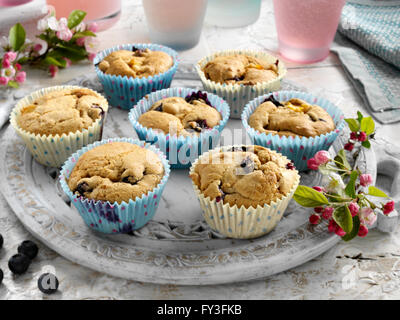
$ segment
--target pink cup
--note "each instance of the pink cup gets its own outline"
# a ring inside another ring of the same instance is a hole
[[[279,50],[282,56],[290,60],[302,63],[309,63],[323,60],[328,56],[333,39],[337,29],[341,12],[346,0],[273,0],[274,5],[275,19],[279,43]]]

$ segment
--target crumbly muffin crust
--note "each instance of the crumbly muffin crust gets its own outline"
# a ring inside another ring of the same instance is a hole
[[[152,76],[165,72],[173,66],[173,60],[171,56],[164,52],[160,51],[153,51],[149,49],[138,49],[134,47],[132,51],[126,50],[119,50],[111,53],[100,62],[98,66],[101,71],[107,74],[131,77],[136,78],[140,78]]]
[[[191,175],[193,181],[205,197],[210,197],[211,200],[222,201],[232,206],[236,205],[239,207],[244,206],[248,208],[251,206],[255,208],[259,205],[269,204],[273,201],[280,199],[290,191],[299,177],[292,163],[280,155],[266,148],[259,146],[244,146],[240,147],[234,147],[228,151],[223,152],[211,153],[204,159],[196,164]]]
[[[220,122],[222,118],[220,113],[213,107],[212,107],[207,98],[207,95],[200,92],[197,92],[187,96],[186,98],[178,97],[171,97],[165,98],[154,103],[150,109],[139,117],[138,122],[143,126],[147,128],[157,129],[162,131],[166,134],[174,134],[186,136],[192,134],[199,134],[204,130],[217,126]]]
[[[218,56],[204,66],[203,71],[207,79],[218,83],[252,85],[263,82],[268,82],[278,77],[278,67],[279,59],[273,64],[266,63],[260,59],[248,55],[240,54],[234,54],[236,55]]]
[[[162,163],[158,156],[151,150],[126,142],[111,142],[94,148],[82,155],[78,160],[68,180],[68,185],[72,192],[78,195],[91,199],[121,203],[122,201],[129,202],[130,199],[134,200],[138,197],[145,195],[156,187],[162,179],[164,174],[164,168]]]
[[[318,105],[312,105],[300,99],[294,98],[284,102],[276,101],[271,94],[263,103],[258,106],[249,118],[248,122],[249,126],[260,132],[275,134],[286,136],[314,137],[320,135],[325,134],[335,129],[335,125],[331,115]]]
[[[100,95],[88,89],[82,88],[78,89],[65,89],[51,92],[37,99],[31,104],[22,108],[17,119],[19,127],[28,132],[41,135],[60,135],[83,130],[88,128],[108,111],[108,101]]]

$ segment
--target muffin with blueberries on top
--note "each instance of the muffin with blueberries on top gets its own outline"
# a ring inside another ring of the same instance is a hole
[[[299,182],[299,175],[292,162],[280,154],[276,152],[260,146],[245,145],[247,146],[230,146],[215,149],[202,155],[193,165],[190,171],[190,175],[195,191],[198,196],[207,223],[214,229],[229,237],[240,238],[254,238],[270,232],[280,220]]]
[[[166,97],[154,103],[148,111],[144,113],[139,117],[138,122],[145,127],[160,130],[166,134],[174,134],[186,136],[193,134],[198,134],[219,124],[222,118],[220,113],[212,106],[207,98],[207,94],[198,93],[194,93],[185,98],[181,97]]]
[[[172,49],[165,46],[154,44],[126,44],[106,49],[98,53],[94,60],[95,69],[99,80],[103,86],[107,98],[110,104],[115,107],[128,110],[134,107],[140,99],[149,93],[169,87],[178,66],[178,53]]]
[[[243,50],[228,50],[221,51],[205,57],[197,63],[196,68],[205,90],[216,94],[228,102],[231,107],[231,118],[239,118],[246,104],[253,99],[268,92],[279,90],[281,82],[286,74],[286,69],[284,63],[277,58],[263,51]]]
[[[129,113],[129,119],[140,139],[154,144],[166,154],[172,168],[186,168],[201,154],[216,146],[219,140],[221,133],[229,118],[230,110],[229,106],[224,100],[217,96],[206,92],[187,88],[170,88],[151,93],[141,100]]]
[[[253,143],[276,150],[292,160],[299,171],[307,170],[307,161],[314,156],[315,153],[321,150],[328,150],[338,136],[344,125],[344,116],[341,110],[329,101],[325,99],[301,92],[291,91],[280,91],[268,94],[256,98],[248,103],[242,114],[242,123]]]

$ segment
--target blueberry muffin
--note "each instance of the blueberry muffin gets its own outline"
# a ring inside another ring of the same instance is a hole
[[[222,84],[232,84],[255,85],[264,82],[268,82],[277,78],[278,76],[278,68],[279,60],[276,60],[275,63],[267,63],[258,58],[249,55],[241,54],[233,54],[235,55],[218,56],[206,64],[202,69],[205,75],[206,79]]]
[[[130,199],[135,200],[137,196],[140,198],[155,188],[160,182],[164,175],[164,168],[160,159],[157,154],[150,150],[131,143],[123,142],[111,142],[94,148],[88,151],[79,158],[68,180],[68,186],[75,194],[91,199],[121,203],[122,201],[129,202]]]
[[[207,157],[199,159],[199,162],[192,168],[190,176],[194,183],[203,195],[217,202],[227,203],[231,206],[243,207],[247,208],[251,207],[256,208],[280,199],[288,194],[299,180],[299,176],[292,163],[281,155],[266,148],[259,146],[243,146],[241,147],[232,147],[226,151],[216,152],[210,152]]]
[[[207,98],[207,94],[200,92],[190,94],[186,98],[178,97],[168,97],[160,100],[153,104],[150,109],[139,117],[138,122],[144,127],[162,131],[166,134],[174,134],[186,136],[193,134],[199,134],[205,130],[212,128],[218,125],[222,119],[221,115],[211,104]]]
[[[108,109],[108,103],[102,96],[91,90],[83,88],[77,89],[69,89],[57,90],[46,94],[38,98],[28,105],[21,108],[20,113],[16,120],[19,127],[27,132],[38,135],[59,135],[72,133],[86,129],[93,125],[97,120],[104,116]]]
[[[173,66],[174,62],[172,57],[167,53],[160,51],[154,51],[147,48],[145,49],[138,49],[133,47],[132,51],[126,50],[120,50],[112,52],[101,61],[98,66],[101,71],[106,74],[124,76],[135,78],[142,78],[157,75],[165,72]]]
[[[260,104],[250,116],[248,122],[249,126],[260,132],[268,134],[276,134],[286,136],[315,137],[332,131],[336,128],[333,120],[329,113],[319,106],[310,104],[300,99],[294,98],[284,102],[277,101],[271,94],[262,104]]]

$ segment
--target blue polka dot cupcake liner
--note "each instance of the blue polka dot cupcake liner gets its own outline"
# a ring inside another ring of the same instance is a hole
[[[228,203],[225,203],[221,200],[211,199],[203,195],[197,185],[192,181],[193,188],[199,200],[200,206],[202,210],[205,221],[212,229],[229,238],[246,239],[256,238],[267,234],[273,230],[282,218],[285,211],[300,181],[300,175],[297,174],[297,178],[290,191],[281,198],[271,202],[262,206],[252,207],[247,208],[243,206],[238,207],[237,205],[232,206]],[[195,161],[190,169],[190,174],[194,173],[194,169],[198,163],[204,162],[208,163],[206,159],[209,159],[210,154],[232,150],[235,146],[239,148],[243,145],[236,145],[234,146],[226,146],[215,149],[202,155]]]
[[[242,123],[252,143],[272,149],[282,154],[292,161],[298,171],[304,171],[308,170],[307,164],[307,160],[313,157],[315,153],[321,150],[328,150],[334,142],[344,127],[345,122],[343,113],[339,108],[329,101],[323,98],[314,96],[308,93],[293,91],[278,91],[270,94],[266,94],[256,98],[248,103],[242,114]],[[257,107],[272,94],[277,101],[286,101],[295,98],[301,99],[311,104],[318,105],[327,111],[332,118],[335,124],[335,129],[329,133],[313,137],[289,137],[271,134],[262,133],[249,126],[248,119]]]
[[[101,140],[103,128],[105,122],[108,109],[104,110],[104,115],[98,119],[89,127],[81,131],[71,132],[67,134],[58,135],[41,135],[28,132],[18,125],[18,118],[23,108],[30,105],[37,99],[51,92],[69,89],[80,89],[83,87],[75,86],[53,86],[36,91],[25,97],[18,102],[11,112],[10,117],[10,122],[14,129],[24,142],[35,160],[41,164],[50,167],[61,167],[63,163],[67,160],[70,155],[83,147],[96,141]],[[93,92],[104,100],[104,105],[108,105],[107,100],[100,94],[87,88],[83,88]]]
[[[286,76],[287,70],[284,63],[276,57],[262,51],[246,50],[227,50],[225,51],[220,51],[201,59],[196,65],[196,69],[203,85],[205,91],[218,95],[228,102],[231,109],[231,113],[230,117],[236,119],[240,119],[241,114],[246,104],[251,100],[265,93],[280,90],[282,79]],[[255,57],[269,64],[272,64],[278,61],[278,77],[268,82],[264,82],[254,85],[232,84],[221,84],[207,79],[203,71],[204,66],[218,56],[224,56],[233,55],[236,54],[243,54]]]
[[[151,44],[125,44],[103,50],[97,54],[94,60],[95,69],[99,80],[103,86],[105,94],[111,106],[127,110],[131,109],[138,101],[146,95],[152,92],[166,88],[169,88],[178,66],[178,53],[172,49],[163,45]],[[127,50],[131,51],[133,47],[140,49],[145,49],[147,48],[154,51],[162,51],[168,54],[172,57],[174,62],[172,67],[163,73],[148,77],[142,78],[136,78],[124,76],[104,74],[99,68],[98,65],[106,56],[115,51],[122,50]]]
[[[128,233],[141,228],[153,218],[161,200],[161,196],[170,173],[170,167],[163,153],[152,145],[136,139],[126,138],[113,138],[96,142],[79,150],[68,159],[63,166],[59,177],[61,186],[64,192],[69,198],[77,210],[88,227],[99,232],[110,234]],[[164,175],[161,181],[155,188],[139,198],[134,199],[130,199],[128,203],[124,201],[120,203],[90,199],[74,194],[70,189],[68,185],[68,179],[80,156],[92,149],[98,146],[113,142],[128,142],[150,150],[154,152],[159,156],[164,168]]]
[[[129,119],[138,135],[141,140],[144,140],[155,145],[166,154],[168,160],[173,169],[179,169],[188,168],[195,159],[204,152],[212,149],[216,147],[220,139],[221,133],[229,118],[230,108],[226,101],[215,95],[205,92],[201,93],[206,94],[210,103],[221,115],[222,119],[219,124],[211,129],[205,130],[198,135],[194,134],[190,136],[180,136],[163,133],[159,130],[143,127],[138,121],[139,117],[144,113],[148,111],[155,102],[168,97],[186,97],[197,91],[189,88],[171,88],[155,92],[142,99],[129,113]]]

